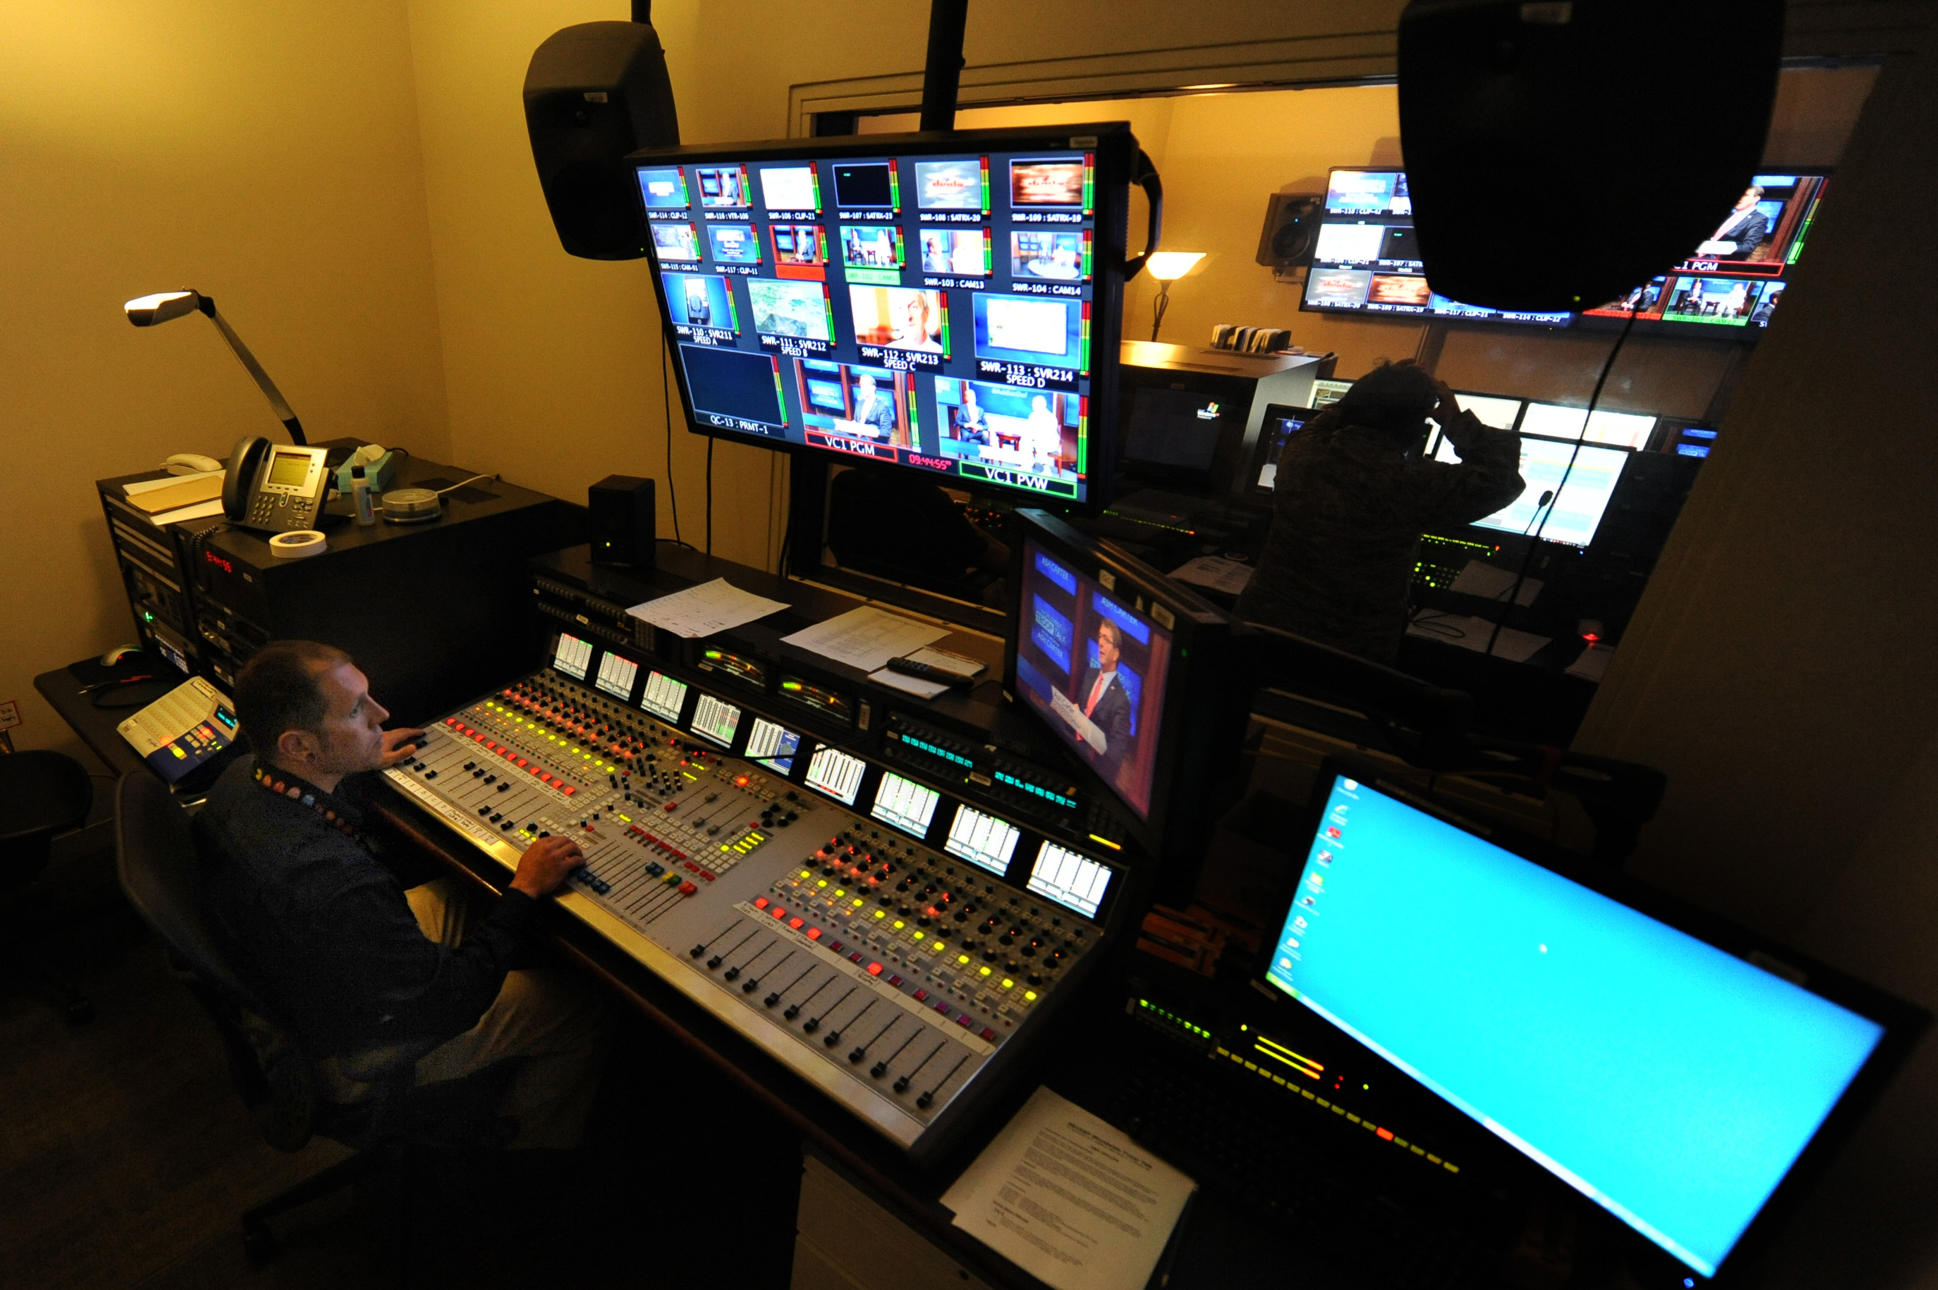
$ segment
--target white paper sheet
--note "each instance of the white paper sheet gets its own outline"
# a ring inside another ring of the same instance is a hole
[[[1198,556],[1173,570],[1170,576],[1178,580],[1203,586],[1234,596],[1243,591],[1252,576],[1253,566],[1243,562],[1217,556]]]
[[[1451,586],[1452,591],[1504,602],[1515,582],[1516,572],[1478,560],[1470,560],[1456,577]],[[1524,579],[1515,598],[1518,605],[1525,606],[1532,604],[1544,585],[1542,579]]]
[[[898,657],[949,634],[949,628],[896,616],[873,606],[863,606],[782,638],[786,642],[869,673],[884,667],[890,658]]]
[[[682,637],[695,638],[707,636],[758,619],[787,606],[781,602],[747,592],[733,586],[723,577],[630,607],[628,613]]]
[[[1127,1135],[1045,1088],[1041,1087],[941,1198],[954,1213],[954,1223],[1042,1281],[1061,1290],[1121,1290],[1147,1284],[1196,1185],[1187,1176],[1134,1143]]]
[[[1432,640],[1437,640],[1476,652],[1487,652],[1490,639],[1495,637],[1495,624],[1481,617],[1448,614],[1429,611],[1418,615],[1407,627],[1407,634]],[[1492,655],[1524,663],[1550,641],[1549,637],[1502,627],[1493,643]]]
[[[951,687],[947,685],[883,668],[871,673],[868,679],[884,686],[901,690],[926,700],[931,700]]]
[[[1584,651],[1566,670],[1567,674],[1598,683],[1602,680],[1615,651],[1611,646],[1595,645]]]

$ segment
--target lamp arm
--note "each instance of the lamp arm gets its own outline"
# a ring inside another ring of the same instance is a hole
[[[219,314],[211,297],[203,296],[200,302],[201,309],[212,321],[269,401],[273,410],[290,434],[293,442],[299,446],[307,446],[307,440],[296,416],[276,386],[237,334]]]

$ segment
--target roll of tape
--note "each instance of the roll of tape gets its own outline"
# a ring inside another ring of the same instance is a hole
[[[327,539],[322,532],[314,530],[301,530],[277,534],[270,538],[272,553],[275,557],[288,559],[305,558],[318,554],[327,549]]]

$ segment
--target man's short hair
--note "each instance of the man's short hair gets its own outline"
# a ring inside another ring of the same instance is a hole
[[[1110,631],[1113,643],[1121,650],[1122,640],[1121,630],[1113,620],[1106,618],[1100,620],[1098,626],[1099,635],[1106,629]]]
[[[1394,363],[1383,362],[1358,380],[1330,409],[1347,424],[1366,426],[1409,438],[1421,431],[1423,421],[1434,409],[1438,401],[1435,377],[1424,368],[1409,359]]]
[[[306,640],[274,640],[263,646],[239,669],[234,684],[237,716],[244,733],[260,756],[271,754],[281,734],[291,729],[320,733],[327,714],[326,703],[318,683],[321,674],[352,659],[337,647]]]

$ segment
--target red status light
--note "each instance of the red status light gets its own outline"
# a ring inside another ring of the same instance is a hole
[[[233,566],[230,560],[212,551],[204,549],[204,556],[205,561],[220,568],[226,573],[233,574]]]

